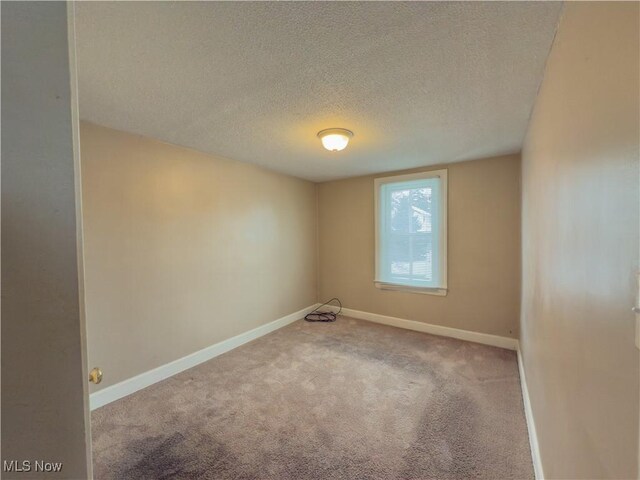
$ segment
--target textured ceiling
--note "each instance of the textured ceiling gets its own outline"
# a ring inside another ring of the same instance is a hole
[[[237,160],[255,163],[274,170],[317,181],[483,157],[519,151],[561,9],[560,3],[534,2],[460,2],[444,3],[400,2],[263,2],[76,2],[77,42],[81,117],[86,120]],[[356,134],[348,148],[340,153],[325,152],[316,136],[320,129],[343,126]]]

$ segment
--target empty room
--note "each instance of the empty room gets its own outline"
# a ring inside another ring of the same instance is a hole
[[[2,67],[1,225],[1,475],[3,479],[291,479],[640,479],[640,2],[114,2],[1,2]]]

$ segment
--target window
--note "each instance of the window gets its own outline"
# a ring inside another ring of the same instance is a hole
[[[381,178],[375,179],[376,225],[376,274],[375,283],[378,288],[411,291],[441,295],[446,295],[447,283],[446,261],[447,231],[447,169],[421,173]]]

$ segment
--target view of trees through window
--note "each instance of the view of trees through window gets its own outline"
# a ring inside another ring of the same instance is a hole
[[[428,187],[420,188],[406,188],[390,191],[390,217],[388,221],[388,258],[391,276],[397,279],[431,281],[433,274],[432,262],[433,252],[432,213],[433,202],[432,195],[432,188]]]

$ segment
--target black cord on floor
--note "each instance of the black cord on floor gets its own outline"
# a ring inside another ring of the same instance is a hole
[[[309,322],[334,322],[342,310],[342,305],[339,299],[334,297],[330,300],[326,302],[316,309],[310,313],[305,316],[305,320]],[[329,311],[321,311],[322,308],[327,305],[334,301],[338,303],[339,311],[336,313]]]

